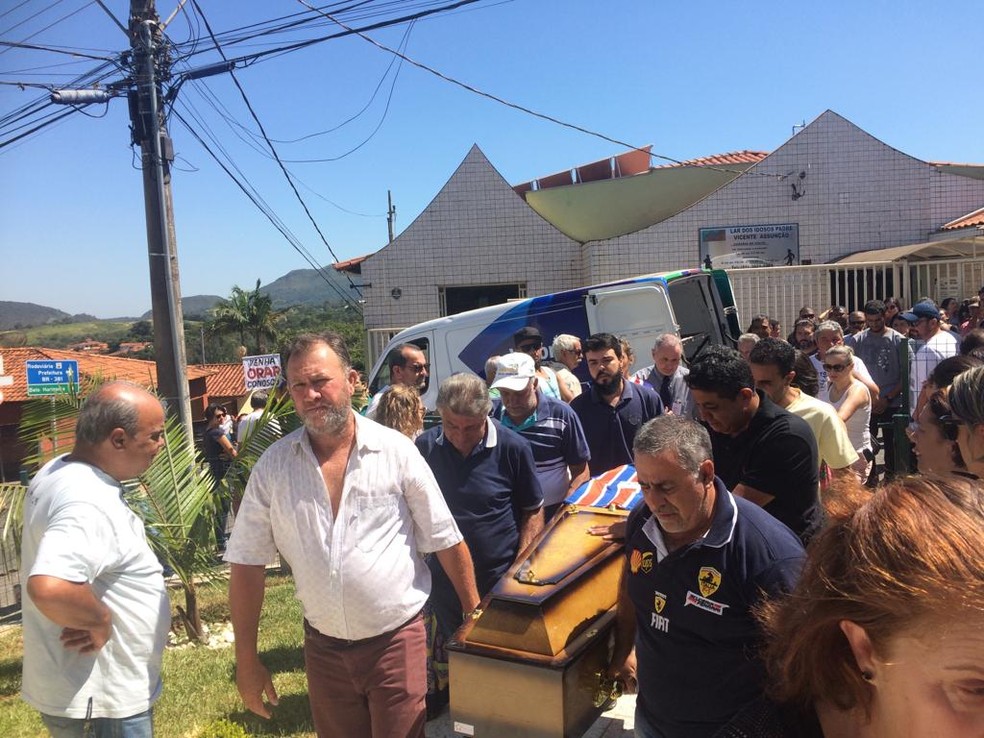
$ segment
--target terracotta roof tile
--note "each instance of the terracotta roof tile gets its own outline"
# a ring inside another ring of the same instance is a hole
[[[984,226],[984,207],[983,207],[949,222],[943,225],[940,230],[952,230],[975,226]]]
[[[755,164],[768,156],[768,152],[741,150],[691,159],[682,162],[664,165],[658,168],[678,167],[687,166],[725,166],[743,164]]]
[[[361,273],[361,264],[374,254],[367,254],[364,255],[333,263],[332,266],[337,272],[351,271],[355,273]]]
[[[208,372],[205,379],[206,391],[210,397],[241,397],[247,394],[243,372],[243,367],[241,363],[211,363],[200,365],[189,365],[189,373],[193,367],[199,371]]]
[[[80,376],[105,380],[124,379],[149,388],[157,387],[156,364],[152,361],[73,351],[35,347],[22,348],[0,348],[0,354],[3,358],[4,373],[14,378],[13,384],[3,388],[5,402],[23,402],[30,399],[27,394],[26,361],[33,360],[73,360],[78,362]],[[213,371],[193,366],[188,366],[188,379],[195,379],[209,376]]]

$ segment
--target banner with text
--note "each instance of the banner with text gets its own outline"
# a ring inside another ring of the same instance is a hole
[[[701,228],[699,234],[700,259],[704,268],[743,268],[777,266],[792,266],[800,263],[799,250],[798,224],[779,224],[775,225],[749,225],[711,228]]]
[[[258,389],[269,389],[276,386],[280,373],[281,367],[279,354],[268,354],[266,355],[244,356],[242,360],[246,390],[250,391]]]

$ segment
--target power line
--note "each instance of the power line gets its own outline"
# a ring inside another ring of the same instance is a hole
[[[256,123],[276,162],[307,217],[325,246],[336,262],[340,261],[313,216],[308,206],[291,178],[290,174],[281,160],[275,146],[268,136],[264,127],[247,96],[234,71],[230,68],[229,75],[240,93],[251,116]],[[215,38],[209,22],[203,13],[197,0],[192,0],[193,5],[223,60],[227,61],[225,54]],[[361,292],[348,274],[343,273],[352,288],[361,296]]]
[[[334,22],[348,33],[356,35],[379,49],[398,57],[418,68],[465,90],[536,118],[636,151],[647,153],[651,156],[680,165],[685,163],[681,160],[647,150],[643,147],[638,146],[576,124],[570,123],[550,115],[507,100],[491,93],[486,92],[437,70],[408,56],[400,51],[375,40],[363,30],[352,28],[331,15],[315,8],[305,0],[298,0],[298,2],[313,11],[318,12]],[[747,171],[707,165],[704,169],[744,175]],[[764,172],[749,172],[753,174],[772,177],[777,175]]]
[[[361,314],[361,306],[349,296],[344,293],[325,273],[323,269],[304,248],[299,241],[286,227],[248,186],[239,180],[205,141],[202,137],[176,109],[171,109],[174,115],[200,144],[225,173],[258,209],[284,237],[301,256],[342,299],[345,303],[350,305]]]

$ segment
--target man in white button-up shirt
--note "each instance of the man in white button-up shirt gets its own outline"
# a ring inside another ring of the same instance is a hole
[[[425,461],[407,437],[354,414],[349,403],[359,375],[351,367],[344,341],[335,333],[299,335],[288,350],[286,374],[288,387],[304,427],[273,444],[254,466],[225,556],[231,566],[230,607],[236,638],[237,685],[247,708],[264,717],[271,715],[263,695],[275,706],[278,697],[257,651],[257,632],[264,591],[264,567],[278,552],[291,566],[305,618],[305,663],[314,722],[318,736],[424,736],[425,634],[420,612],[430,590],[430,574],[421,554],[434,553],[453,583],[465,613],[479,604],[471,556]]]

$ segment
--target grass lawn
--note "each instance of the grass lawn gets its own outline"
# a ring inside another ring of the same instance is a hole
[[[267,721],[245,712],[235,687],[233,649],[231,644],[221,648],[187,647],[168,648],[164,653],[163,670],[164,691],[155,708],[155,738],[232,738],[233,733],[217,730],[216,721],[226,720],[241,726],[247,735],[313,737],[303,664],[300,604],[294,599],[292,580],[281,576],[269,575],[258,643],[263,661],[271,671],[280,701],[271,720]],[[39,716],[19,698],[23,644],[19,626],[0,634],[0,735],[4,738],[35,738],[46,734]],[[199,591],[202,620],[210,625],[228,621],[227,582],[221,581],[214,585],[202,587]],[[171,592],[172,605],[183,604],[183,595],[179,589]]]

